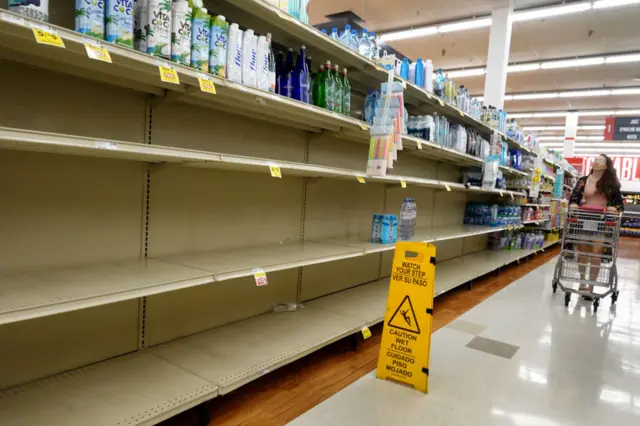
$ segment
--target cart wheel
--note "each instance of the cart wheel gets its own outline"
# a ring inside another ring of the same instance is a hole
[[[596,298],[593,303],[593,309],[594,313],[597,312],[599,305],[599,300],[600,299]]]
[[[612,300],[612,304],[615,304],[617,302],[619,291],[614,291],[612,294],[611,298]]]
[[[565,307],[568,307],[569,303],[570,303],[571,295],[569,292],[566,292],[565,295]]]
[[[558,285],[557,281],[554,280],[552,284],[552,287],[553,293],[556,293]]]

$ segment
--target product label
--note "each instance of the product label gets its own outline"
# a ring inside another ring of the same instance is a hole
[[[256,284],[256,286],[264,286],[268,285],[268,282],[266,274],[264,270],[260,268],[256,268],[252,270]]]
[[[361,176],[356,176],[357,181],[362,184],[365,184],[366,183],[365,179]]]
[[[202,91],[207,93],[216,94],[216,91],[215,86],[213,81],[205,77],[198,77],[200,87]]]
[[[158,66],[160,74],[161,81],[174,84],[180,84],[179,77],[177,72],[174,68],[167,66],[160,65]]]
[[[133,0],[108,0],[105,10],[106,36],[106,40],[110,42],[129,47],[133,47]]]
[[[371,337],[371,335],[372,335],[370,330],[368,327],[364,327],[361,331],[362,335],[365,340]]]
[[[276,178],[280,178],[282,177],[280,168],[276,165],[271,165],[270,168],[270,172],[272,177]]]
[[[104,39],[104,12],[104,0],[83,0],[79,3],[76,1],[75,17],[76,29],[79,33],[88,35],[100,39]]]
[[[113,63],[112,62],[109,52],[103,47],[98,45],[93,44],[85,43],[85,49],[89,58],[109,63]]]
[[[191,41],[192,37],[191,32],[191,13],[183,14],[176,14],[173,16],[171,36],[171,60],[182,65],[189,66],[191,61]]]
[[[407,184],[405,180],[403,179],[401,179],[400,182],[402,188],[406,188],[407,186]]]
[[[53,30],[46,31],[38,28],[33,28],[33,32],[37,43],[42,44],[63,48],[65,48],[64,42],[63,42],[62,38],[57,35]]]

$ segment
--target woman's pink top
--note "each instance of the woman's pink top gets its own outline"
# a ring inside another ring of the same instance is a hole
[[[597,181],[588,177],[583,196],[583,201],[582,205],[590,207],[600,207],[604,208],[607,204],[607,199],[604,194],[599,194],[596,187]]]

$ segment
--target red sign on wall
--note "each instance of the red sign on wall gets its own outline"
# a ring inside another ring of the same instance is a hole
[[[609,140],[609,141],[614,139],[615,127],[616,117],[612,116],[605,117],[605,119],[604,140]]]
[[[611,157],[613,161],[618,177],[622,181],[640,181],[640,157]],[[593,162],[597,156],[582,157],[573,157],[567,158],[567,161],[578,170],[579,174],[584,175],[588,174],[590,172]]]

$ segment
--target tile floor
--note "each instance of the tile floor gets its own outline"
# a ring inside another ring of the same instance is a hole
[[[573,297],[569,308],[565,308],[563,293],[552,294],[551,285],[555,260],[549,262],[488,299],[433,335],[431,351],[429,394],[425,395],[404,386],[376,379],[375,370],[290,423],[291,426],[454,425],[572,426],[601,425],[640,425],[640,259],[618,258],[620,298],[615,308],[611,307],[610,299],[603,300],[597,313],[593,314],[591,304]],[[499,356],[505,349],[513,351],[512,357]],[[471,343],[479,338],[484,338],[479,345]]]

